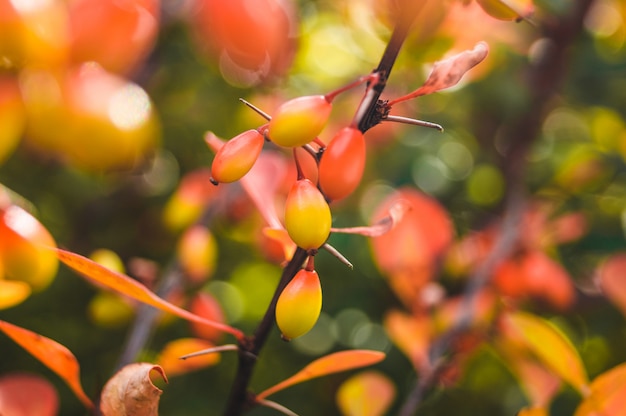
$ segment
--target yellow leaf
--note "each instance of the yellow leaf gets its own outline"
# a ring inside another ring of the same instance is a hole
[[[36,333],[0,320],[0,328],[4,333],[63,379],[82,403],[89,409],[93,409],[93,404],[84,392],[80,382],[79,365],[74,355],[64,346],[55,341]]]
[[[568,383],[577,390],[584,395],[588,392],[588,377],[579,355],[569,340],[556,326],[545,320],[530,314],[522,312],[516,312],[504,316],[505,327],[513,332],[514,336],[519,337],[524,344],[549,368],[564,381]]]
[[[337,402],[343,415],[348,416],[379,416],[384,415],[396,395],[396,390],[394,385],[387,377],[380,373],[375,371],[367,371],[356,375],[345,381],[339,388],[337,395]]]
[[[385,356],[383,352],[367,350],[350,350],[333,353],[312,362],[296,374],[268,389],[257,395],[257,400],[262,400],[270,395],[299,383],[315,378],[335,373],[362,367],[374,364],[383,360]]]

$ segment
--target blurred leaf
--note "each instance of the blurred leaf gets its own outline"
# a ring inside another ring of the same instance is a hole
[[[599,285],[603,292],[620,311],[626,317],[626,275],[624,272],[626,269],[626,253],[621,252],[613,254],[601,264],[596,273]]]
[[[368,371],[357,374],[341,384],[337,393],[337,402],[343,415],[348,416],[379,416],[384,415],[393,401],[396,394],[396,389],[392,381],[387,377],[381,373],[374,371]]]
[[[29,374],[14,373],[3,375],[0,379],[0,414],[10,416],[54,416],[58,414],[59,409],[59,400],[57,392],[52,384],[41,376]]]
[[[163,370],[160,366],[148,363],[133,363],[124,367],[113,376],[106,384],[101,394],[100,405],[100,409],[103,415],[130,416],[157,416],[159,401],[162,391],[153,384],[149,375],[153,370],[159,373],[163,379],[167,384],[167,378]]]
[[[528,313],[519,312],[504,314],[505,330],[512,331],[514,337],[518,337],[544,364],[583,395],[588,391],[588,376],[578,353],[567,337],[554,325],[545,320]]]
[[[621,364],[601,374],[592,381],[590,388],[590,393],[582,402],[576,410],[575,416],[592,416],[615,415],[622,414],[626,406],[626,364]]]
[[[412,315],[396,310],[392,310],[386,313],[384,321],[384,327],[391,340],[406,356],[413,364],[416,369],[424,368],[428,366],[429,362],[428,354],[429,348],[433,334],[432,321],[429,316],[419,315]]]
[[[94,405],[84,392],[80,382],[79,365],[75,357],[67,348],[53,340],[28,330],[0,320],[0,328],[5,334],[58,375],[64,380],[78,398],[87,408],[92,409]]]
[[[330,354],[314,361],[294,375],[257,395],[257,400],[262,400],[270,395],[299,383],[323,376],[375,364],[383,360],[386,356],[383,352],[367,350],[349,350]]]
[[[31,293],[30,287],[27,283],[20,281],[14,281],[0,280],[0,310],[14,306],[24,301]]]
[[[195,338],[181,338],[167,343],[160,353],[157,362],[170,377],[186,373],[217,364],[220,360],[220,355],[216,353],[203,355],[183,360],[181,357],[198,351],[210,349],[215,346],[212,342]]]
[[[518,412],[517,416],[549,416],[549,412],[548,409],[541,407],[527,407],[522,409]]]
[[[117,292],[164,311],[171,313],[189,321],[196,322],[222,330],[231,334],[238,338],[242,337],[243,333],[239,330],[223,323],[213,321],[197,316],[166,301],[160,298],[141,283],[125,275],[112,271],[85,257],[62,249],[56,249],[58,257],[61,261],[74,270],[88,278]]]

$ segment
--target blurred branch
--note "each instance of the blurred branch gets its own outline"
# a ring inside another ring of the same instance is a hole
[[[571,13],[567,16],[545,22],[539,27],[546,46],[529,67],[527,73],[527,87],[530,94],[525,110],[514,123],[509,124],[505,129],[504,133],[511,143],[502,164],[508,184],[501,231],[494,244],[494,248],[469,278],[460,311],[453,326],[430,347],[431,368],[421,374],[413,390],[406,400],[400,412],[401,416],[413,416],[426,395],[436,384],[449,352],[458,336],[469,329],[474,317],[474,303],[479,293],[489,282],[495,268],[500,261],[512,253],[519,236],[521,222],[525,206],[525,192],[524,182],[528,153],[533,142],[538,138],[543,121],[552,99],[558,91],[567,72],[568,54],[570,47],[582,30],[584,18],[594,0],[573,1]]]

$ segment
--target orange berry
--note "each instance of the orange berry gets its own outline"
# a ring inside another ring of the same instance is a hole
[[[350,127],[346,127],[339,131],[334,137],[324,152],[321,159],[319,167],[319,183],[322,191],[328,199],[333,200],[344,198],[354,191],[360,182],[364,171],[366,151],[364,137],[360,130]]]
[[[213,161],[211,170],[212,178],[215,182],[227,183],[236,181],[242,178],[252,167],[256,161],[262,149],[264,141],[263,135],[256,130],[249,130],[240,134],[224,144],[217,153]]]
[[[285,205],[285,227],[291,239],[300,247],[306,250],[316,249],[324,244],[330,233],[332,219],[330,209],[322,194],[313,184],[309,179],[303,179],[295,182],[288,195]]]
[[[316,271],[308,271],[303,269],[298,272],[287,286],[283,290],[277,302],[276,309],[276,321],[284,339],[289,340],[303,335],[309,331],[316,323],[321,311],[322,301],[322,294],[320,281]]]
[[[306,96],[295,98],[284,103],[279,107],[269,123],[269,135],[271,140],[278,145],[286,147],[297,147],[305,145],[315,139],[325,126],[331,113],[332,105],[325,96],[319,95],[314,96]]]

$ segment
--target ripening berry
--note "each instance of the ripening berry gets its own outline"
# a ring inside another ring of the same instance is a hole
[[[325,126],[331,113],[332,105],[324,96],[320,95],[314,96],[306,96],[295,98],[284,103],[279,107],[269,123],[269,136],[272,141],[278,145],[286,147],[297,147],[305,145],[315,139]]]
[[[364,137],[360,130],[352,127],[345,127],[336,134],[324,152],[319,165],[319,184],[322,191],[328,199],[333,200],[344,198],[354,191],[360,182],[364,171],[366,151]]]
[[[287,197],[285,205],[285,227],[291,239],[300,247],[306,250],[316,249],[323,245],[330,234],[331,222],[331,214],[330,209],[322,194],[313,184],[309,179],[302,179],[295,182]]]
[[[322,303],[322,294],[320,282],[317,272],[303,269],[298,272],[287,286],[283,290],[277,302],[276,309],[276,321],[284,339],[289,340],[300,336],[308,332],[315,324],[320,314]]]
[[[240,134],[227,142],[220,148],[215,157],[212,164],[211,171],[213,181],[220,183],[228,183],[236,181],[242,178],[252,167],[256,161],[262,149],[264,141],[263,135],[256,130],[249,130]]]

